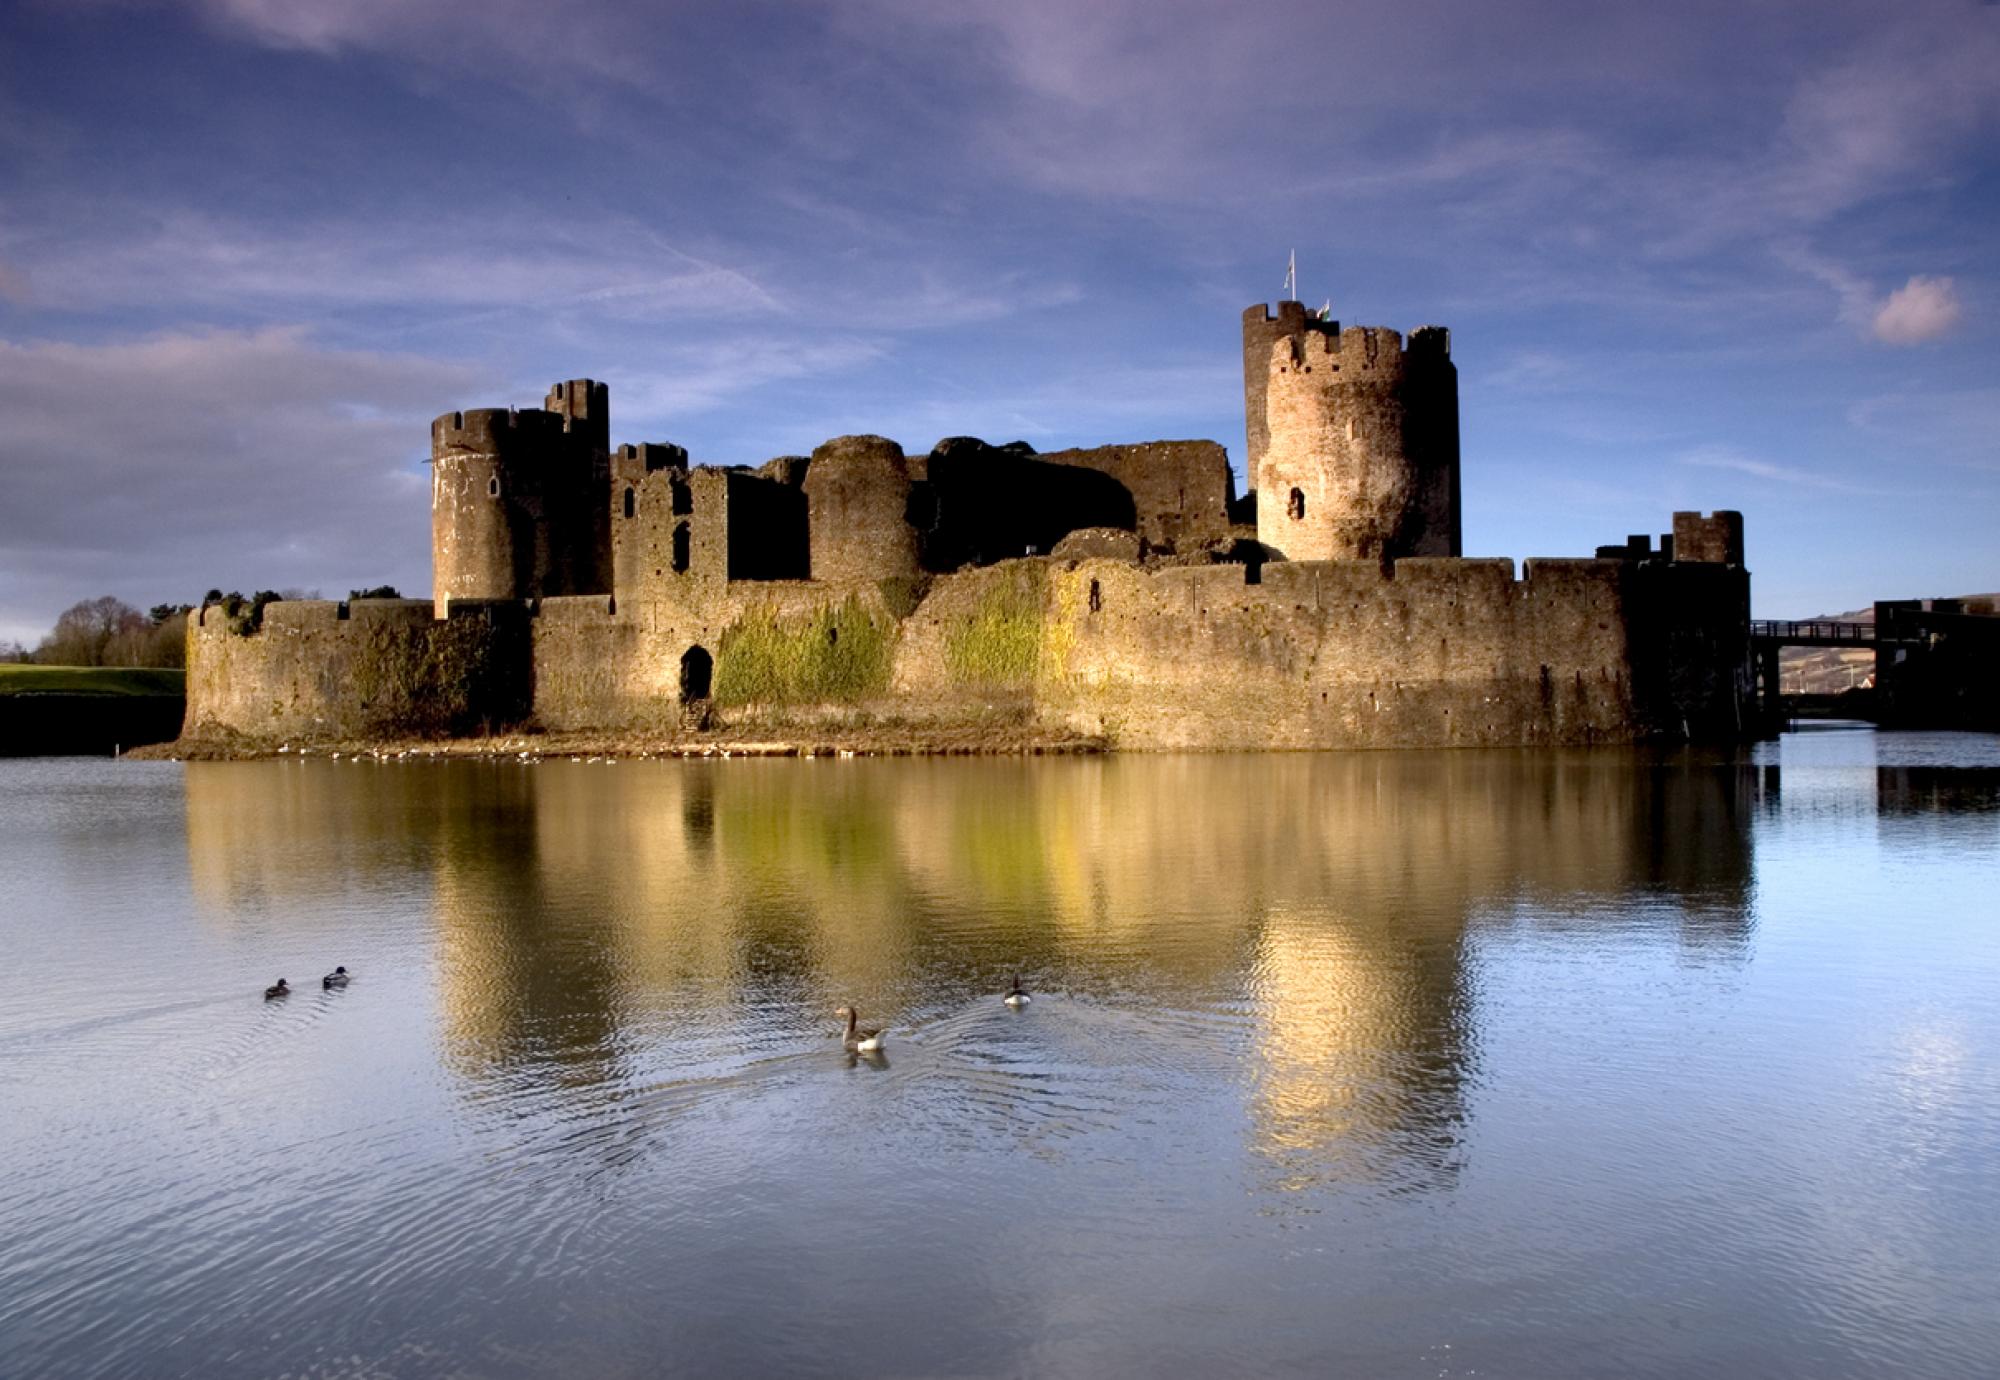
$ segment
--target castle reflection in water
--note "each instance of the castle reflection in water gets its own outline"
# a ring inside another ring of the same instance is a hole
[[[1055,1020],[1066,1002],[1143,1014],[1154,1002],[1219,1029],[1241,1064],[1245,1137],[1280,1188],[1349,1180],[1435,1187],[1457,1174],[1469,1093],[1479,1078],[1480,945],[1525,931],[1547,945],[1602,943],[1605,931],[1703,963],[1740,963],[1749,952],[1753,820],[1777,798],[1777,769],[1682,754],[1459,752],[1008,760],[767,761],[405,765],[335,762],[187,764],[188,843],[196,895],[216,924],[245,911],[369,906],[374,895],[429,894],[443,1067],[473,1096],[494,1080],[615,1098],[644,1080],[649,1046],[680,1041],[693,1077],[822,1037],[843,1000],[912,1034],[986,999],[1018,968],[1050,992],[1036,1017]],[[1181,1046],[1209,1058],[1214,1041]]]

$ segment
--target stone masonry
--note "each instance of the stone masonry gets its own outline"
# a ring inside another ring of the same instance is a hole
[[[1675,513],[1671,540],[1632,537],[1587,559],[1494,560],[1462,557],[1457,379],[1447,330],[1343,327],[1286,301],[1243,313],[1246,468],[1255,492],[1239,496],[1224,449],[1212,441],[1160,441],[1052,452],[955,436],[917,454],[882,436],[848,436],[756,468],[692,465],[685,449],[661,442],[612,446],[607,386],[587,378],[556,383],[540,408],[455,410],[432,424],[434,600],[272,603],[255,631],[206,610],[190,616],[188,734],[229,733],[250,740],[464,734],[516,726],[642,732],[832,730],[859,721],[956,732],[991,723],[1133,748],[1309,748],[1620,743],[1740,738],[1752,723],[1742,515]]]

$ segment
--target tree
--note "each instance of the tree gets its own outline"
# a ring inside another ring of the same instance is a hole
[[[77,603],[59,615],[54,628],[36,649],[35,659],[42,664],[81,666],[107,665],[106,652],[121,634],[143,633],[149,626],[145,616],[111,595]]]

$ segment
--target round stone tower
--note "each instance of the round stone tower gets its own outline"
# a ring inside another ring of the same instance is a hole
[[[563,418],[547,411],[492,408],[443,414],[434,421],[432,432],[434,597],[438,614],[443,616],[451,599],[518,599],[536,593],[537,570],[546,562],[542,486],[546,467],[563,446]]]
[[[1398,332],[1385,328],[1351,327],[1305,318],[1296,329],[1255,340],[1246,314],[1245,345],[1264,350],[1264,448],[1251,473],[1256,488],[1259,541],[1291,559],[1380,559],[1462,555],[1456,372],[1449,355],[1449,332],[1426,326],[1411,333],[1407,348]]]
[[[906,458],[899,444],[878,436],[846,436],[826,442],[814,451],[803,482],[808,507],[810,578],[817,580],[840,581],[877,580],[919,574],[920,564],[917,535],[907,518],[912,480]]]

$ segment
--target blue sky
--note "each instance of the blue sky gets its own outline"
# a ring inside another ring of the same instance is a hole
[[[1606,6],[1600,3],[1206,4],[1153,0],[544,5],[523,0],[18,0],[0,13],[0,637],[34,641],[68,603],[109,592],[142,606],[226,587],[428,588],[427,421],[459,406],[538,403],[550,381],[588,375],[610,383],[615,440],[675,440],[703,463],[755,463],[851,431],[883,432],[918,450],[949,434],[1065,445],[1206,435],[1243,457],[1238,312],[1279,295],[1287,252],[1298,251],[1301,295],[1350,324],[1449,324],[1461,373],[1467,553],[1579,555],[1689,508],[1744,510],[1758,613],[1797,616],[1901,597],[2000,589],[2000,413],[1994,268],[2000,195],[2000,7],[1963,0]]]

